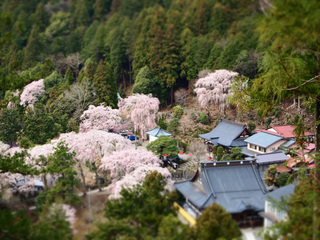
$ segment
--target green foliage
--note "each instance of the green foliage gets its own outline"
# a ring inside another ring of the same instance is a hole
[[[242,151],[240,147],[235,147],[231,149],[230,158],[232,160],[239,160],[243,159],[243,156]]]
[[[183,109],[180,105],[176,105],[178,106],[173,107],[173,116],[176,118],[180,119],[183,114]]]
[[[291,175],[287,172],[281,172],[278,177],[276,181],[276,186],[278,187],[282,187],[290,183],[289,180]]]
[[[9,240],[28,239],[31,237],[31,233],[32,219],[28,217],[26,213],[22,210],[14,213],[10,210],[5,210],[1,208],[0,209],[0,226],[1,224],[0,238],[4,240]]]
[[[70,68],[69,66],[66,72],[64,77],[67,84],[68,83],[70,85],[74,83],[75,79],[74,75],[71,69]]]
[[[166,183],[161,174],[157,172],[151,172],[145,179],[144,183],[141,185],[137,185],[130,189],[124,188],[121,192],[121,198],[108,200],[105,204],[105,216],[108,220],[106,224],[99,224],[97,230],[90,233],[88,239],[92,239],[96,240],[101,239],[118,239],[122,238],[129,239],[148,239],[158,236],[158,228],[159,230],[159,235],[163,237],[164,231],[162,226],[167,219],[167,215],[171,220],[176,221],[172,215],[174,214],[173,203],[176,200],[177,196],[175,192],[170,192],[164,189]],[[176,228],[183,230],[184,228],[179,224]]]
[[[249,130],[252,132],[255,130],[256,126],[257,125],[253,122],[249,122],[248,125]]]
[[[93,82],[94,84],[94,88],[97,95],[98,104],[104,102],[105,104],[114,108],[117,107],[117,101],[118,103],[117,94],[116,80],[115,82],[113,71],[112,71],[109,63],[105,64],[103,60],[100,60],[98,67],[94,76]]]
[[[203,124],[209,124],[210,122],[206,114],[202,113],[201,113],[199,117],[199,121]]]
[[[241,237],[241,232],[236,222],[228,212],[216,203],[214,203],[208,207],[203,211],[201,216],[196,220],[196,224],[193,228],[192,234],[194,239],[208,240],[215,239],[236,239]]]
[[[74,188],[80,181],[76,177],[77,174],[73,167],[77,161],[74,160],[75,152],[70,153],[70,150],[67,145],[63,142],[59,142],[56,148],[54,148],[54,153],[48,157],[48,162],[47,169],[48,173],[53,174],[58,174],[59,177],[54,186],[48,192],[46,199],[47,203],[51,203],[55,202],[60,199],[65,203],[71,203],[76,204],[80,202],[80,197],[74,193]]]
[[[0,126],[1,124],[0,131],[0,140],[11,145],[12,145],[12,143],[16,142],[22,128],[22,119],[21,114],[18,108],[6,108],[1,111],[0,116]]]
[[[272,121],[272,118],[270,117],[269,116],[266,122],[267,128],[269,128]]]
[[[217,148],[216,159],[218,161],[222,161],[223,156],[225,155],[225,151],[223,147],[222,146],[218,146]]]
[[[157,125],[161,128],[165,130],[167,130],[168,123],[167,125],[165,114],[163,113],[160,119],[159,117],[158,120],[156,122]]]
[[[48,113],[46,111],[43,105],[41,104],[35,104],[34,109],[29,109],[27,113],[25,115],[24,125],[22,129],[22,135],[23,137],[27,137],[32,143],[37,144],[43,144],[47,142],[49,140],[57,136],[59,132],[59,126],[55,124],[53,117]]]
[[[28,164],[25,163],[25,159],[28,155],[27,151],[23,151],[20,153],[16,153],[11,157],[10,155],[4,156],[0,155],[0,165],[1,173],[9,172],[14,173],[18,173],[26,175],[36,173],[36,169],[34,169],[32,165]]]
[[[167,129],[170,133],[171,132],[175,134],[178,134],[178,128],[180,125],[179,120],[178,118],[175,118],[171,119],[168,125]]]
[[[166,154],[170,156],[176,156],[179,152],[179,148],[178,150],[177,144],[175,140],[169,137],[165,136],[160,136],[154,141],[153,141],[147,145],[147,150],[154,152],[155,154],[159,156],[159,158],[164,154]]]

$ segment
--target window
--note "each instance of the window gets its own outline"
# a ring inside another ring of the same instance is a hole
[[[270,150],[270,151],[274,151],[275,149],[275,147],[271,147]]]
[[[266,149],[262,147],[259,147],[259,151],[262,152],[266,152]]]

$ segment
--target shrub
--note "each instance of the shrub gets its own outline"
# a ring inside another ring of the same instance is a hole
[[[253,122],[249,122],[248,125],[250,131],[253,132],[256,127],[255,123]]]
[[[279,175],[279,176],[276,181],[276,186],[278,187],[282,187],[288,184],[288,181],[290,177],[290,174],[287,172],[281,172]]]
[[[180,125],[179,120],[178,118],[174,118],[171,120],[170,121],[167,128],[168,131],[176,134],[178,133],[178,128]]]
[[[183,114],[183,108],[180,106],[178,105],[174,107],[173,110],[173,116],[176,118],[180,119]]]
[[[203,124],[209,124],[210,123],[208,117],[203,113],[201,113],[199,119],[199,121]]]

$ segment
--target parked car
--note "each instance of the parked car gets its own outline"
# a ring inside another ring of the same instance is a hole
[[[130,135],[129,134],[128,139],[132,141],[140,139],[139,138],[139,137],[132,135]]]

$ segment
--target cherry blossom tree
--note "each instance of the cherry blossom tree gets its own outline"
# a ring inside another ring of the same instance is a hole
[[[126,98],[120,100],[118,104],[121,115],[122,114],[129,116],[133,122],[135,131],[140,131],[141,137],[146,138],[145,132],[150,129],[156,128],[156,120],[158,116],[159,106],[160,102],[158,98],[152,97],[151,93],[148,95],[140,94],[134,94]]]
[[[144,181],[146,176],[151,173],[155,171],[156,171],[162,175],[166,181],[167,185],[166,183],[165,189],[172,191],[174,188],[173,182],[174,183],[171,177],[171,174],[167,168],[163,168],[159,166],[151,165],[148,165],[144,166],[140,166],[128,174],[123,177],[122,179],[115,182],[108,187],[108,189],[110,193],[109,199],[113,199],[122,197],[120,193],[123,188],[131,188],[136,185],[138,184],[142,184]]]
[[[67,143],[71,151],[74,151],[76,154],[76,158],[78,161],[78,165],[83,184],[85,185],[85,178],[83,174],[82,166],[89,163],[95,172],[97,185],[100,187],[98,179],[98,168],[101,163],[101,159],[105,156],[110,154],[115,151],[120,151],[126,149],[135,149],[131,141],[124,138],[120,135],[99,130],[92,130],[85,133],[81,133],[77,134],[73,132],[65,134],[61,134],[59,139],[51,142],[58,142],[63,141]]]
[[[125,150],[114,152],[110,155],[108,155],[101,159],[101,163],[100,170],[107,171],[109,172],[112,179],[119,179],[125,175],[131,172],[139,166],[160,166],[161,160],[155,155],[151,152],[144,149],[138,149],[134,150],[130,149],[129,150]]]
[[[90,105],[88,109],[89,110],[84,111],[80,118],[80,127],[79,132],[86,132],[92,129],[103,130],[112,129],[116,127],[120,124],[121,119],[119,115],[119,110],[115,109],[112,109],[112,108],[108,106],[104,107],[103,105],[95,107],[94,105]]]
[[[229,90],[232,81],[235,77],[239,75],[238,73],[222,69],[223,70],[216,70],[215,72],[207,74],[204,78],[199,78],[195,84],[195,92],[198,98],[198,102],[201,107],[208,109],[209,106],[214,103],[218,105],[220,113],[224,111],[227,105],[226,100],[231,94]]]
[[[1,141],[0,142],[0,153],[1,155],[5,153],[10,147],[10,145],[6,144]]]
[[[34,103],[37,102],[39,96],[40,96],[45,92],[44,79],[39,79],[41,80],[31,82],[31,83],[25,86],[23,92],[21,93],[20,100],[20,105],[24,106],[24,107],[28,106],[33,107]]]

